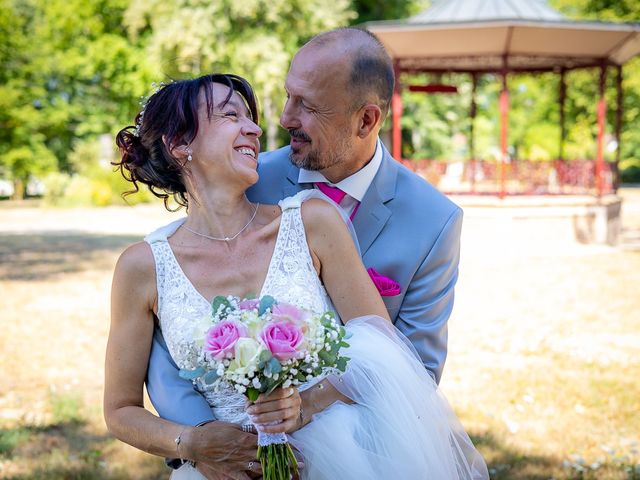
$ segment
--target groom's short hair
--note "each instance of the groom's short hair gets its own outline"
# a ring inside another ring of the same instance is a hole
[[[353,27],[345,27],[321,33],[309,41],[308,45],[319,46],[325,46],[337,42],[346,44],[351,57],[351,70],[348,80],[348,86],[352,100],[350,106],[352,112],[358,109],[368,102],[376,103],[382,111],[382,118],[385,118],[389,110],[394,87],[394,74],[393,63],[382,42],[372,33],[364,29]]]

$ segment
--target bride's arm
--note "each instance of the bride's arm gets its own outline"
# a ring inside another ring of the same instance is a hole
[[[307,240],[314,264],[333,303],[340,317],[345,323],[354,318],[366,315],[376,315],[389,320],[389,316],[381,297],[364,266],[351,236],[335,208],[323,200],[310,199],[301,206]]]
[[[242,470],[246,469],[247,462],[255,458],[256,451],[255,436],[241,431],[238,426],[222,422],[215,422],[199,427],[187,426],[161,419],[145,409],[143,403],[143,384],[146,373],[154,326],[152,313],[156,299],[155,266],[150,249],[147,244],[137,244],[124,251],[116,266],[112,288],[112,316],[106,355],[105,374],[104,409],[105,420],[110,433],[122,441],[147,452],[161,456],[174,458],[178,457],[201,462],[223,462],[220,466]],[[179,451],[175,440],[179,436],[182,442]]]
[[[351,319],[367,315],[376,315],[389,320],[389,316],[381,297],[366,270],[351,237],[343,221],[332,206],[321,200],[313,199],[303,203],[302,211],[307,239],[314,264],[341,319],[346,323]],[[301,393],[302,407],[298,429],[308,423],[313,415],[320,412],[335,402],[340,401],[350,404],[352,400],[340,393],[327,379]]]
[[[148,247],[143,244],[136,244],[125,251],[119,259],[115,269],[112,287],[111,310],[111,323],[106,353],[105,370],[104,412],[107,428],[117,438],[136,447],[153,454],[171,457],[176,457],[176,446],[173,440],[181,433],[183,426],[156,417],[143,407],[143,383],[145,379],[154,324],[152,315],[155,298],[155,270],[152,256]]]

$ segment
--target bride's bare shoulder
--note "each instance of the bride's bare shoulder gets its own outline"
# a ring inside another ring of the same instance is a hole
[[[120,256],[116,264],[114,276],[126,278],[127,283],[146,280],[150,277],[152,281],[155,281],[155,261],[150,247],[148,243],[141,241],[126,248]]]
[[[301,207],[301,213],[306,232],[309,240],[313,242],[314,238],[324,238],[328,237],[348,235],[348,230],[336,208],[324,200],[316,198],[312,198],[305,201]]]

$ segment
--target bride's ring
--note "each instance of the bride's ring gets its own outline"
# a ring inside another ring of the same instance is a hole
[[[253,461],[249,461],[247,466],[248,468],[246,469],[252,471],[255,464],[255,462]]]

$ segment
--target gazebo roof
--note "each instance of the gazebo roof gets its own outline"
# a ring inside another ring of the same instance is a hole
[[[547,5],[545,0],[529,0],[525,2],[514,0],[436,0],[430,8],[408,19],[412,23],[437,23],[495,20],[501,19],[514,20],[532,20],[536,21],[547,20],[564,20],[564,16]]]
[[[406,20],[371,22],[363,25],[378,36],[402,69],[420,71],[499,72],[506,66],[511,71],[543,71],[598,66],[605,62],[610,64],[621,65],[640,53],[640,23],[587,22],[568,19],[550,7],[545,0],[437,0],[430,8]]]

